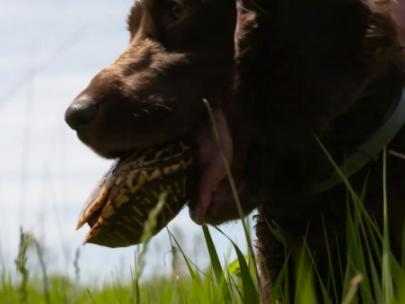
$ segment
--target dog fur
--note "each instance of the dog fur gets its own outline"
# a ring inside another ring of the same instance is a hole
[[[392,10],[393,4],[387,1],[345,0],[181,0],[146,0],[135,2],[128,23],[131,39],[128,49],[112,64],[101,71],[71,105],[66,115],[67,121],[78,133],[81,140],[103,157],[121,157],[133,150],[185,137],[199,149],[195,134],[207,132],[208,119],[202,100],[208,99],[214,109],[221,108],[232,138],[233,157],[229,159],[233,172],[242,189],[240,193],[243,210],[247,214],[256,207],[259,211],[257,227],[258,247],[263,259],[262,273],[265,283],[276,277],[285,260],[284,249],[270,231],[275,226],[283,230],[292,249],[301,248],[304,235],[320,266],[326,263],[324,232],[343,243],[346,223],[346,191],[342,185],[316,195],[308,189],[311,181],[324,179],[333,169],[315,139],[315,135],[321,140],[338,163],[372,134],[382,123],[394,99],[399,97],[405,82],[405,54],[401,39],[402,27],[399,9]],[[389,155],[388,162],[388,189],[390,220],[394,251],[399,252],[399,241],[404,232],[405,198],[405,161]],[[351,179],[355,188],[360,189],[368,175],[368,189],[365,199],[367,209],[379,222],[382,212],[381,163],[380,159],[370,163]],[[239,217],[234,202],[211,205],[203,218],[196,221],[217,224]],[[405,153],[405,130],[403,128],[387,148]],[[192,213],[198,204],[191,202]]]

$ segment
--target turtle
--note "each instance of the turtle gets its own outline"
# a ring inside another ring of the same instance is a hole
[[[86,236],[84,243],[90,243],[110,247],[124,247],[141,243],[147,221],[152,210],[156,208],[159,202],[163,200],[163,205],[156,215],[156,221],[150,233],[156,234],[170,222],[181,210],[186,203],[192,183],[193,161],[193,155],[191,147],[181,141],[155,147],[152,147],[135,152],[128,157],[115,161],[111,167],[99,182],[88,199],[79,217],[77,228],[78,230],[86,223],[90,226],[90,230]]]

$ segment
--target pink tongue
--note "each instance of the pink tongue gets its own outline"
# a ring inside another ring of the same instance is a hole
[[[218,184],[226,175],[225,168],[221,152],[211,128],[204,128],[197,139],[199,150],[199,164],[202,173],[200,178],[198,198],[196,209],[194,215],[194,219],[196,223],[200,224],[204,223],[207,210],[211,202],[214,191]],[[216,122],[216,126],[220,137],[220,141],[225,157],[230,165],[232,163],[233,153],[233,147],[231,135],[223,112],[221,108],[213,110]]]

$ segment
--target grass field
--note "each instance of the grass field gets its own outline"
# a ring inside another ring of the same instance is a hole
[[[167,277],[158,277],[145,280],[141,280],[145,257],[148,249],[146,244],[140,248],[133,264],[127,266],[131,269],[132,279],[125,282],[117,281],[101,286],[78,284],[80,275],[79,256],[74,261],[76,272],[75,278],[63,274],[57,275],[49,275],[40,243],[27,233],[21,232],[19,253],[15,260],[15,266],[18,276],[12,276],[10,271],[3,271],[0,276],[0,303],[111,303],[262,303],[260,292],[252,257],[243,254],[236,245],[234,246],[238,259],[225,265],[221,264],[209,231],[207,227],[202,228],[212,264],[207,269],[199,270],[192,262],[192,257],[185,256],[179,244],[174,240],[177,253],[173,258],[184,259],[187,271],[179,271],[180,275],[174,269],[173,274]],[[282,303],[357,303],[360,298],[366,303],[405,303],[405,255],[401,261],[396,261],[384,247],[383,235],[374,230],[373,225],[366,224],[368,218],[353,216],[348,225],[348,255],[350,261],[344,267],[343,274],[320,284],[320,289],[314,288],[319,282],[310,253],[304,250],[298,260],[298,265],[294,284],[296,287],[293,291],[287,278],[288,270],[284,270],[272,289],[273,299],[284,299]],[[343,282],[344,290],[342,294],[337,294],[332,283],[336,280]],[[28,261],[32,259],[39,261],[36,270],[30,269]],[[379,259],[371,258],[371,247],[378,252]],[[360,242],[361,238],[367,242]],[[364,238],[363,232],[368,236]]]
[[[132,278],[126,282],[117,281],[103,286],[95,286],[78,283],[80,275],[79,254],[73,262],[76,272],[75,277],[69,277],[65,274],[50,275],[41,243],[28,233],[21,230],[19,252],[15,260],[15,276],[11,274],[11,270],[3,266],[0,275],[0,303],[33,303],[191,303],[264,303],[265,296],[259,287],[259,274],[252,246],[249,246],[247,252],[243,252],[229,239],[237,257],[235,261],[221,263],[208,227],[203,226],[202,231],[211,262],[207,269],[198,269],[193,262],[193,257],[186,256],[176,238],[169,233],[176,251],[173,257],[173,273],[166,277],[142,278],[150,237],[147,230],[144,236],[145,243],[139,247],[133,264],[128,266],[131,270]],[[402,256],[396,258],[391,254],[389,238],[389,221],[387,217],[389,205],[385,191],[382,200],[384,207],[384,227],[378,227],[372,218],[366,213],[360,194],[355,192],[339,168],[335,167],[347,187],[348,201],[341,204],[348,204],[345,261],[341,262],[339,274],[330,271],[329,277],[320,279],[311,252],[304,247],[299,256],[294,257],[296,268],[292,271],[286,264],[279,277],[272,285],[270,303],[290,303],[299,304],[330,303],[405,304],[405,250],[402,251]],[[186,270],[177,272],[175,264],[178,259],[183,260]],[[35,271],[28,266],[28,259],[36,259],[39,266]],[[245,229],[247,241],[252,244],[249,232]],[[153,226],[154,218],[151,216],[147,224]],[[385,188],[385,175],[381,186]],[[405,232],[402,247],[405,249]],[[343,286],[342,292],[337,286]],[[162,201],[156,208],[161,208]],[[296,273],[291,279],[291,272]],[[285,254],[289,255],[287,247]]]

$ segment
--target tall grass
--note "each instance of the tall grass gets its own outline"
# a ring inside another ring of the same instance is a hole
[[[240,248],[229,239],[237,257],[235,261],[221,262],[209,228],[203,225],[202,231],[211,262],[208,268],[202,271],[192,262],[193,258],[185,254],[181,245],[171,232],[169,233],[178,256],[185,261],[187,275],[177,276],[157,277],[141,282],[140,279],[147,254],[147,246],[137,251],[133,280],[125,282],[115,282],[102,287],[80,284],[79,252],[73,261],[76,271],[74,280],[65,274],[48,276],[46,263],[41,245],[33,236],[21,231],[19,251],[15,264],[19,280],[13,280],[7,271],[0,275],[0,303],[156,303],[263,303],[255,273],[255,265],[251,256],[243,254]],[[297,260],[293,280],[287,265],[282,271],[279,278],[273,285],[271,303],[294,303],[360,303],[405,304],[405,264],[393,257],[386,239],[387,228],[380,231],[363,207],[348,208],[347,223],[347,248],[345,261],[341,261],[341,268],[337,273],[331,270],[330,277],[322,281],[312,254],[305,245]],[[36,272],[29,268],[28,259],[38,259],[41,270]],[[343,285],[343,292],[339,295],[335,285]]]
[[[361,192],[357,194],[342,170],[336,164],[320,140],[319,144],[345,185],[347,190],[347,209],[346,245],[345,249],[337,247],[338,254],[332,254],[329,243],[330,238],[324,230],[329,266],[328,277],[321,276],[313,254],[304,242],[300,253],[295,258],[294,269],[290,269],[289,256],[286,239],[280,230],[272,229],[272,233],[285,244],[286,262],[277,280],[272,284],[269,299],[262,294],[258,269],[249,231],[249,223],[243,221],[245,235],[249,245],[246,254],[218,228],[215,228],[227,238],[237,257],[235,261],[221,261],[209,228],[203,225],[202,231],[210,260],[210,265],[204,270],[199,269],[195,264],[192,257],[186,255],[179,240],[169,231],[169,236],[173,249],[173,275],[165,277],[156,277],[141,281],[146,261],[149,244],[157,217],[165,202],[164,193],[149,217],[143,238],[144,244],[138,247],[131,272],[133,279],[126,282],[117,281],[101,287],[80,284],[80,254],[78,250],[72,262],[75,272],[73,279],[64,274],[50,276],[47,271],[49,267],[44,256],[43,244],[27,232],[21,231],[18,255],[15,260],[15,266],[18,277],[14,280],[9,271],[4,269],[0,274],[0,304],[5,303],[137,303],[245,303],[249,304],[264,303],[306,304],[321,303],[358,303],[405,304],[405,249],[398,261],[390,251],[388,210],[390,202],[386,192],[386,150],[383,154],[383,174],[381,183],[383,190],[383,224],[381,229],[364,208],[363,202],[367,188],[367,179]],[[186,275],[178,275],[178,259],[183,259],[186,269]],[[39,271],[33,271],[29,266],[28,259],[36,259],[39,263]],[[342,260],[334,261],[332,256],[343,256]],[[405,248],[405,228],[402,248]],[[232,180],[229,171],[227,176]]]

